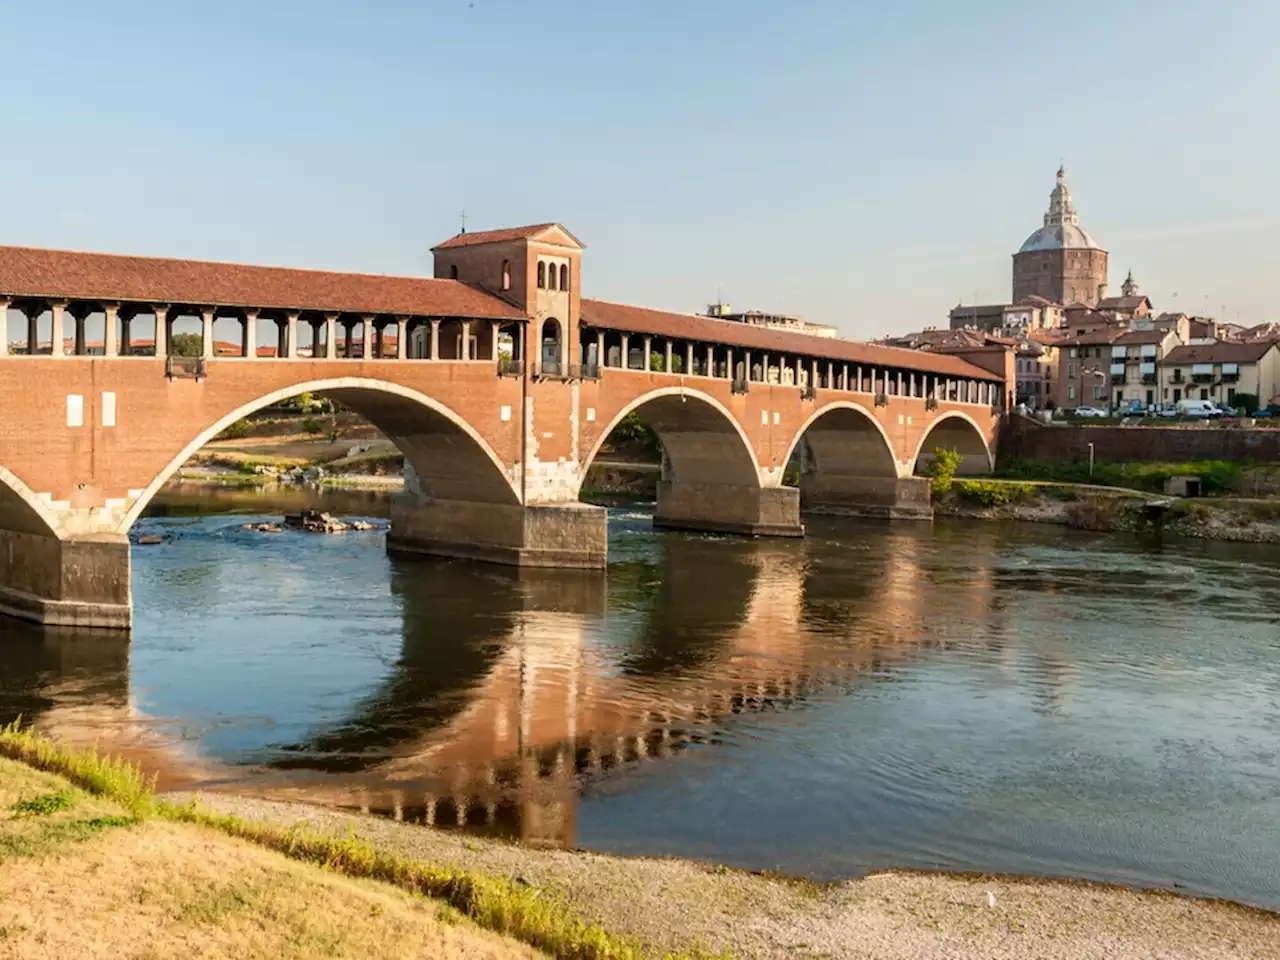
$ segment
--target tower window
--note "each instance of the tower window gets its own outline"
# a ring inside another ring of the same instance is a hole
[[[559,268],[560,289],[564,291],[569,291],[569,269],[567,264],[562,264]]]
[[[553,291],[557,289],[557,274],[556,265],[553,263],[548,265],[548,288]]]
[[[540,289],[545,288],[546,284],[546,265],[543,261],[539,260],[537,264],[537,287]]]
[[[510,265],[510,260],[503,260],[501,272],[501,289],[505,291],[510,289],[511,284]]]

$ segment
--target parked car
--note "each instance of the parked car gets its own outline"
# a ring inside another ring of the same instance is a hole
[[[1078,417],[1106,417],[1110,414],[1105,410],[1100,408],[1085,406],[1075,409],[1075,415]]]
[[[1177,406],[1180,415],[1190,418],[1197,418],[1202,419],[1223,417],[1224,411],[1211,400],[1184,400],[1179,401]]]
[[[1280,406],[1270,404],[1260,409],[1253,415],[1258,418],[1267,418],[1280,417]]]

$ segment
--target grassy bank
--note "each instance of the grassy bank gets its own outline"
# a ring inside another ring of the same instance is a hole
[[[1091,470],[1087,461],[1056,463],[1036,461],[1016,461],[1003,466],[998,476],[1005,479],[1067,483],[1080,483],[1124,487],[1155,493],[1163,493],[1167,480],[1176,476],[1197,476],[1201,478],[1203,493],[1211,495],[1264,496],[1280,492],[1280,465],[1221,460],[1202,460],[1181,462],[1148,461],[1130,462],[1096,462]]]
[[[676,859],[629,859],[571,851],[532,849],[394,821],[228,794],[201,795],[200,806],[151,798],[140,775],[117,763],[96,768],[91,755],[55,748],[12,728],[0,733],[0,756],[19,755],[58,774],[0,759],[0,910],[0,956],[402,957],[697,957],[686,945],[703,942],[736,957],[878,960],[964,960],[990,957],[1143,960],[1154,956],[1280,960],[1280,916],[1232,904],[1076,882],[989,876],[885,872],[855,881],[821,886]]]
[[[1147,504],[1155,498],[1143,493],[1082,488],[1062,483],[983,479],[952,481],[949,491],[934,498],[935,515],[987,519],[1008,519],[1061,524],[1079,529],[1107,532],[1160,532],[1202,539],[1268,543],[1280,543],[1280,500],[1219,497],[1174,500],[1163,510],[1149,510]]]
[[[84,751],[65,749],[15,725],[0,731],[0,809],[9,811],[0,825],[0,889],[43,879],[44,897],[26,904],[20,916],[5,916],[9,906],[0,895],[0,942],[46,943],[54,927],[62,930],[50,955],[86,955],[103,949],[102,932],[115,928],[104,956],[124,955],[140,936],[156,948],[150,956],[173,955],[198,929],[225,942],[216,956],[342,956],[519,957],[545,954],[576,960],[630,960],[646,955],[639,945],[580,918],[560,900],[506,878],[415,860],[377,849],[353,835],[334,837],[293,826],[255,823],[188,804],[176,805],[157,800],[137,768]],[[93,897],[76,894],[85,878],[100,872],[109,860],[112,883],[95,883]],[[110,840],[66,858],[67,845],[111,832]],[[14,867],[13,858],[45,858],[58,853],[58,863]],[[668,953],[673,960],[703,953]],[[370,885],[335,882],[334,875]],[[456,927],[460,917],[476,927]]]

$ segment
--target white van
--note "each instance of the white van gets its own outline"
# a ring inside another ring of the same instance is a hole
[[[1211,400],[1199,400],[1185,399],[1178,402],[1177,409],[1179,415],[1190,418],[1209,418],[1220,417],[1224,415],[1224,411]]]

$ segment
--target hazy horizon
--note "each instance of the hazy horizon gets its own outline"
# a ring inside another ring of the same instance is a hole
[[[386,273],[426,274],[432,245],[457,232],[463,209],[470,230],[559,220],[586,244],[582,282],[587,296],[695,313],[720,297],[736,307],[793,313],[863,338],[942,324],[954,304],[1008,300],[1012,254],[1041,221],[1059,162],[1064,162],[1083,226],[1109,253],[1113,293],[1129,269],[1157,306],[1252,324],[1278,319],[1267,289],[1280,207],[1272,182],[1280,73],[1273,51],[1280,6],[1258,2],[1116,3],[1086,19],[1055,6],[989,2],[962,7],[931,0],[886,9],[858,3],[652,2],[632,7],[572,2],[540,7],[490,0],[368,4],[278,2],[264,8],[238,0],[208,8],[79,2],[1,11],[9,94],[0,103],[0,243]]]

